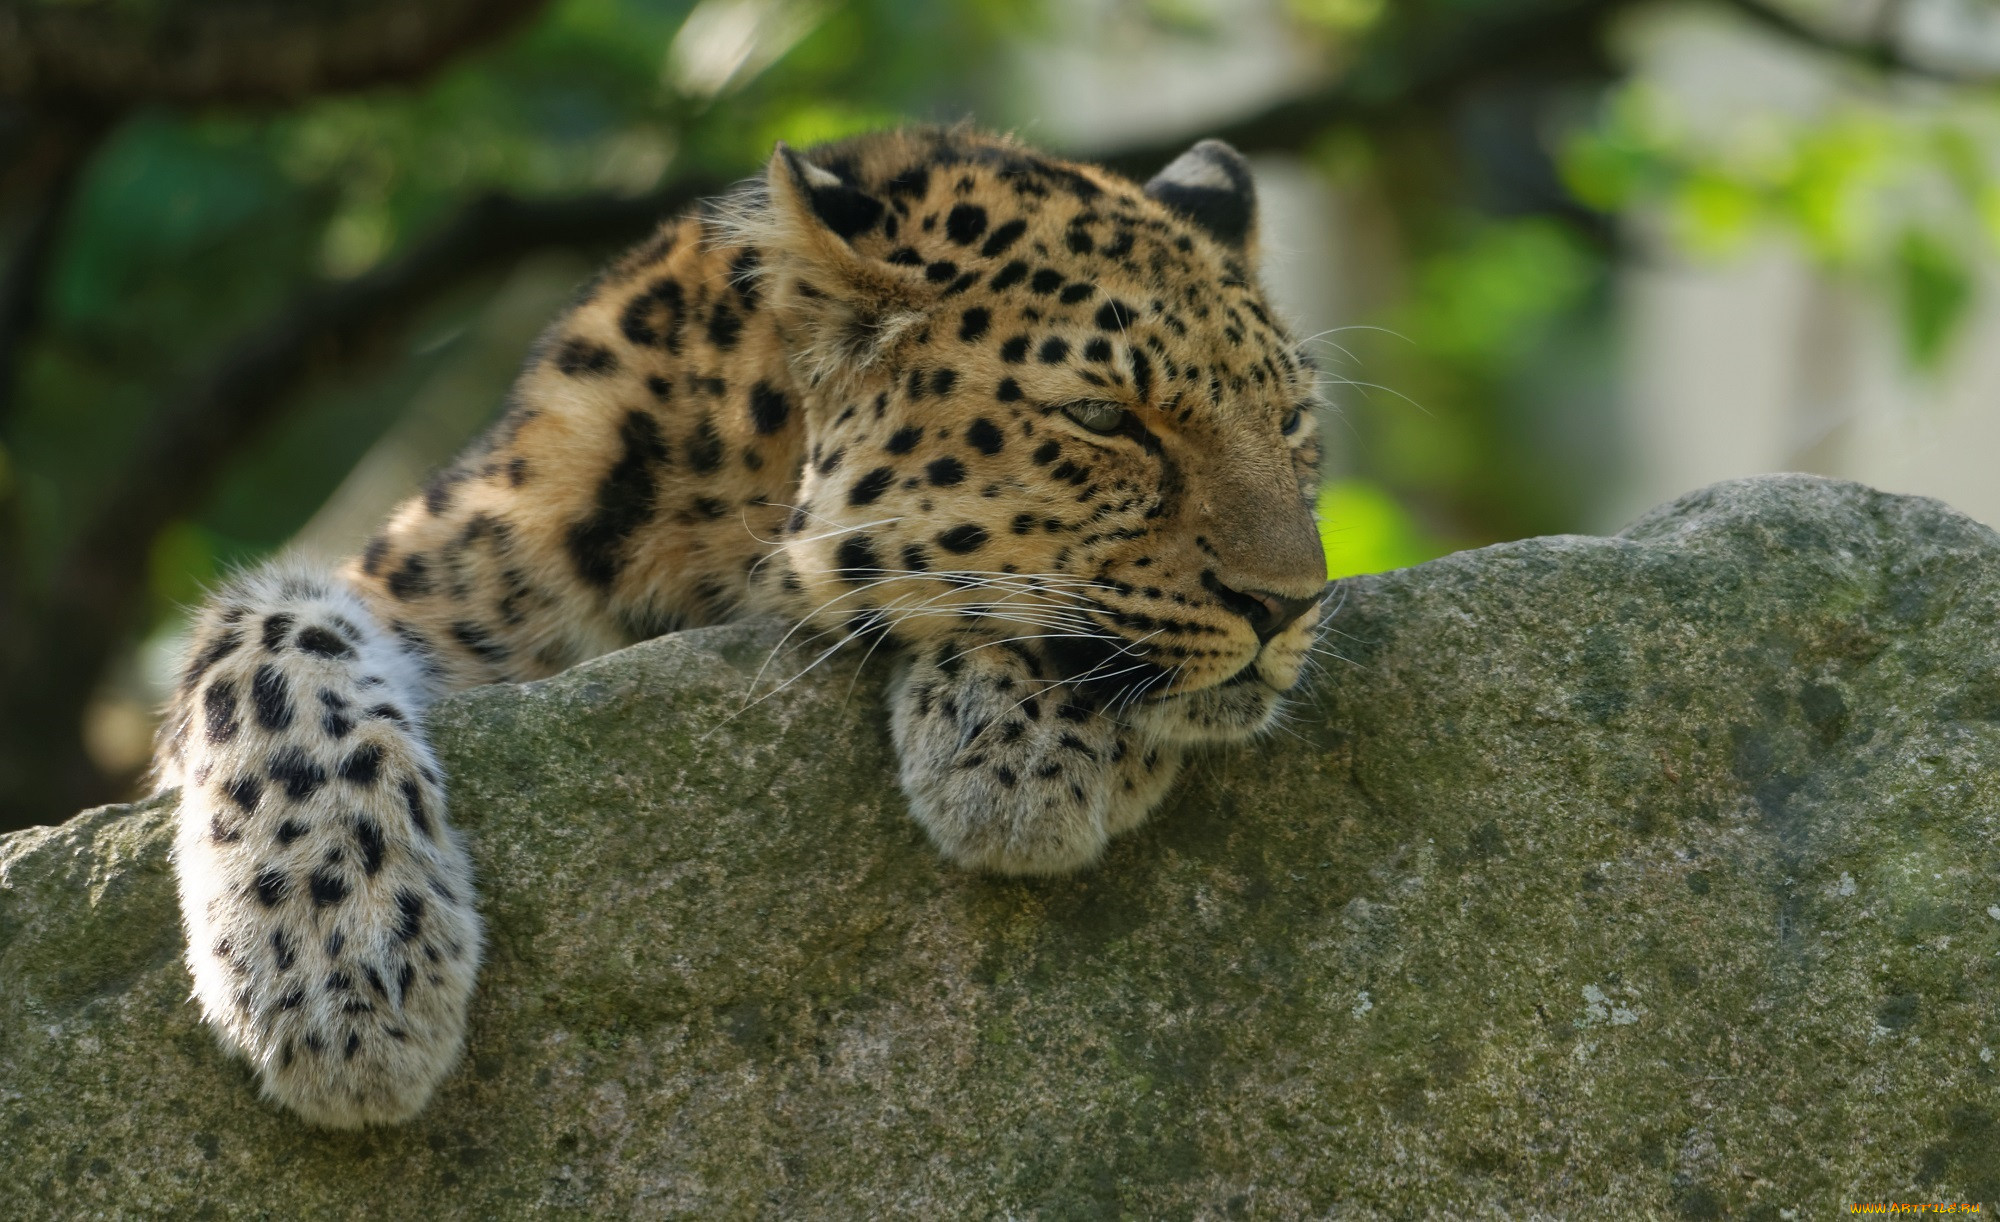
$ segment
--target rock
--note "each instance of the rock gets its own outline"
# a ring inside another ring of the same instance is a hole
[[[535,685],[478,689],[442,704],[434,725],[481,874],[493,941],[465,1064],[413,1125],[352,1135],[314,1131],[271,1109],[198,1024],[188,993],[167,854],[172,798],[98,810],[0,840],[0,1198],[7,1218],[93,1214],[784,1216],[1827,1216],[1854,1201],[2000,1201],[2000,537],[1939,504],[1801,476],[1721,484],[1650,514],[1619,537],[1525,540],[1347,584],[1316,687],[1268,742],[1206,757],[1166,809],[1085,877],[1024,883],[955,874],[931,855],[894,791],[878,667],[832,662],[787,685],[804,654],[768,659],[777,631],[746,625],[665,637]]]

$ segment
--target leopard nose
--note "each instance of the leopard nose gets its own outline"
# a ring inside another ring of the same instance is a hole
[[[1247,619],[1260,643],[1267,642],[1314,606],[1324,591],[1302,598],[1259,589],[1239,590],[1224,585],[1208,574],[1204,574],[1204,584],[1233,612]]]
[[[1267,642],[1313,607],[1318,597],[1296,598],[1260,590],[1242,591],[1245,596],[1261,605],[1259,612],[1248,617],[1260,643]]]

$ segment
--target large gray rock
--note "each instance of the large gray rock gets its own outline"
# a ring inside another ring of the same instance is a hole
[[[614,655],[542,684],[474,690],[443,705],[435,727],[481,876],[493,940],[464,1065],[415,1124],[353,1135],[311,1131],[259,1101],[247,1072],[222,1057],[190,1008],[167,856],[172,800],[98,810],[0,843],[0,1215],[435,1216],[1085,1216],[1512,1215],[1825,1217],[1857,1200],[1979,1200],[2000,1206],[2000,625],[2000,537],[1937,504],[1810,478],[1719,485],[1652,514],[1619,537],[1532,539],[1348,584],[1321,677],[1280,734],[1198,764],[1167,809],[1083,878],[1032,883],[971,877],[940,866],[905,815],[893,782],[878,669],[833,663],[759,701],[800,663],[767,659],[776,632],[751,626],[681,634]]]

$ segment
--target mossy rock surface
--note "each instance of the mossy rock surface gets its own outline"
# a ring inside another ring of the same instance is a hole
[[[414,1124],[350,1135],[312,1131],[261,1102],[245,1069],[222,1056],[190,1007],[169,863],[172,798],[99,810],[0,842],[0,1216],[1252,1217],[1387,1216],[1827,1217],[1867,1200],[2000,1200],[2000,537],[1939,504],[1807,477],[1720,484],[1653,513],[1619,537],[1531,539],[1347,584],[1316,685],[1271,739],[1203,757],[1164,810],[1084,877],[1019,883],[943,868],[903,810],[881,707],[886,667],[831,662],[754,703],[805,664],[761,624],[686,633],[638,646],[537,685],[477,689],[440,705],[433,725],[480,874],[492,939],[464,1065]]]

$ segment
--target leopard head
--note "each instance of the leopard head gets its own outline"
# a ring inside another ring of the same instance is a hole
[[[1201,141],[1142,187],[1099,168],[1047,158],[1002,138],[926,128],[797,152],[780,145],[737,223],[761,253],[756,267],[806,406],[809,456],[782,544],[803,602],[819,625],[922,643],[967,630],[1031,645],[1063,677],[1177,740],[1240,737],[1268,725],[1279,695],[1299,681],[1327,574],[1312,507],[1319,458],[1312,372],[1255,281],[1257,214],[1249,167],[1227,144]]]

